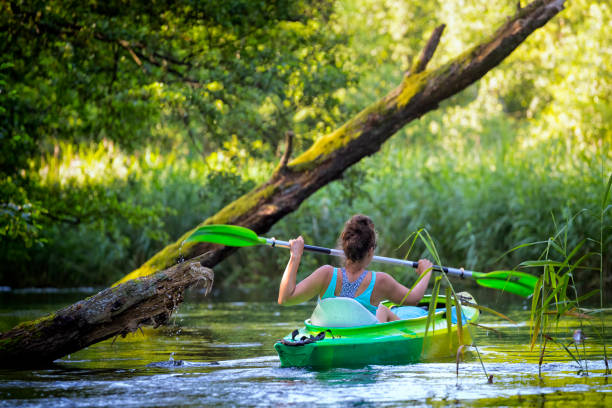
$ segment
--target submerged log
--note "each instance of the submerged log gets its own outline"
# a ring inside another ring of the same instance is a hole
[[[5,333],[0,333],[0,367],[16,367],[41,366],[49,364],[57,359],[93,344],[120,335],[124,336],[143,326],[157,327],[168,322],[171,315],[178,305],[182,302],[184,290],[195,285],[202,285],[208,294],[213,285],[214,274],[211,269],[201,266],[200,262],[206,253],[190,261],[176,265],[145,278],[135,279],[115,287],[106,289],[90,297],[35,321],[25,322]]]

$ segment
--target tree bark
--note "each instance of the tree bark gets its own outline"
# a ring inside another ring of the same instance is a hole
[[[199,261],[207,255],[203,255],[190,261],[179,264],[146,278],[135,279],[115,287],[104,290],[93,296],[40,319],[20,324],[11,330],[0,335],[0,367],[17,367],[42,366],[47,365],[57,359],[100,341],[119,335],[125,336],[143,326],[150,325],[157,327],[167,322],[178,304],[182,302],[184,289],[201,283],[209,293],[214,277],[213,271],[200,265]]]
[[[424,70],[437,45],[444,27],[440,26],[434,32],[417,63],[404,77],[400,85],[383,98],[369,106],[332,133],[322,136],[307,150],[290,162],[281,164],[268,181],[231,203],[196,227],[209,224],[232,224],[246,226],[261,235],[266,232],[281,218],[297,209],[302,202],[319,189],[334,180],[340,178],[345,170],[363,158],[378,151],[383,143],[405,125],[437,107],[441,101],[459,92],[482,77],[507,57],[534,31],[545,24],[564,8],[564,0],[536,0],[518,11],[513,17],[509,17],[493,35],[445,64],[432,70]],[[174,263],[179,256],[189,258],[208,252],[206,258],[202,260],[202,265],[212,267],[229,255],[235,249],[205,244],[180,245],[192,231],[187,232],[176,242],[167,246],[138,269],[125,276],[120,282],[124,282],[136,277],[149,275]]]

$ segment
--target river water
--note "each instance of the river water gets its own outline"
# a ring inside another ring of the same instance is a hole
[[[580,408],[612,406],[612,376],[605,376],[602,341],[595,333],[600,321],[582,323],[586,339],[584,346],[569,348],[580,360],[576,363],[562,347],[548,343],[540,377],[539,372],[539,345],[530,352],[527,303],[515,297],[509,306],[507,296],[491,299],[487,306],[508,314],[518,324],[513,324],[492,315],[482,315],[480,323],[498,331],[473,327],[473,333],[483,364],[474,348],[457,367],[455,358],[410,365],[390,366],[368,366],[356,369],[335,369],[320,371],[305,369],[281,368],[273,347],[274,342],[299,326],[312,310],[312,303],[283,309],[272,302],[221,302],[192,291],[174,316],[169,326],[155,330],[149,329],[121,338],[100,343],[59,360],[50,368],[31,370],[0,370],[0,407],[68,407],[129,406],[148,407],[171,406],[293,406],[297,404],[347,406],[438,406],[447,405],[475,407],[512,406]],[[39,317],[84,297],[83,293],[12,293],[0,293],[0,331],[6,330],[19,322]],[[563,321],[553,333],[558,340],[568,343],[574,330],[581,326],[578,320]],[[608,355],[612,344],[612,315],[606,318]],[[493,375],[493,382],[488,384],[487,375]]]

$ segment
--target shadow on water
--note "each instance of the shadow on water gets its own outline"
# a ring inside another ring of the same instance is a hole
[[[57,361],[50,368],[35,370],[0,370],[0,407],[17,406],[105,406],[109,405],[136,406],[290,406],[295,404],[355,406],[436,406],[449,405],[481,407],[498,406],[585,407],[612,406],[612,384],[604,372],[601,343],[587,335],[583,358],[588,360],[588,376],[578,372],[579,367],[561,348],[550,345],[546,348],[542,377],[538,376],[539,349],[529,350],[528,312],[522,304],[503,311],[520,324],[514,325],[491,316],[483,316],[482,324],[497,329],[504,334],[472,328],[488,373],[493,375],[493,384],[489,384],[473,352],[461,365],[457,377],[454,359],[400,366],[370,366],[354,369],[333,369],[318,371],[300,368],[281,368],[272,346],[275,341],[300,326],[312,309],[312,304],[283,309],[272,303],[240,302],[213,302],[196,297],[183,304],[169,326],[103,342]],[[40,299],[35,301],[29,296],[28,301],[21,300],[13,304],[5,298],[1,303],[0,322],[1,327],[30,318],[33,313],[50,312],[58,308],[57,299],[47,303]],[[554,336],[565,342],[569,340],[578,321],[567,320],[560,323]],[[608,345],[612,344],[612,320],[608,317]]]

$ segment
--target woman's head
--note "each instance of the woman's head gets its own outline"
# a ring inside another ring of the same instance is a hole
[[[368,216],[358,214],[352,217],[346,222],[343,230],[340,236],[339,243],[343,250],[347,260],[354,262],[362,261],[368,254],[370,250],[376,247],[377,237],[373,222]]]

